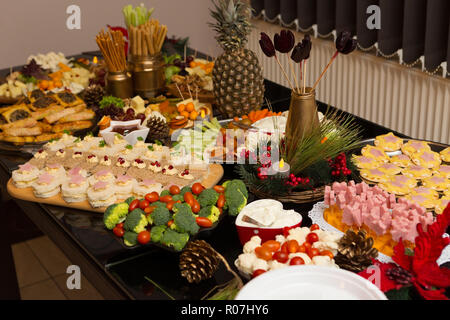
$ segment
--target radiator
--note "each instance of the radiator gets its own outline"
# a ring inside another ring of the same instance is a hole
[[[444,78],[427,75],[420,71],[400,65],[396,62],[387,60],[362,52],[355,52],[349,55],[339,55],[326,74],[316,89],[316,98],[320,101],[338,108],[360,117],[417,139],[421,139],[450,144],[450,80]],[[289,87],[288,83],[283,76],[278,65],[273,58],[267,58],[262,52],[259,46],[260,32],[266,32],[271,36],[280,30],[280,26],[275,25],[259,20],[253,20],[255,27],[249,39],[248,47],[258,55],[263,69],[264,77],[281,85]],[[310,58],[307,63],[306,73],[307,85],[312,86],[335,51],[334,42],[313,38],[313,47]],[[288,57],[284,54],[279,54],[280,62],[291,75]],[[303,34],[295,32],[297,41],[303,38]]]

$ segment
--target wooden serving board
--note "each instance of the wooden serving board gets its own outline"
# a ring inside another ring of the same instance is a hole
[[[39,198],[35,197],[32,187],[20,189],[15,187],[11,178],[7,184],[7,190],[10,195],[14,198],[22,200],[41,203],[58,206],[67,207],[88,211],[100,213],[104,213],[107,207],[97,208],[93,208],[87,200],[83,202],[75,203],[69,203],[65,202],[60,194],[54,196],[49,198]],[[201,183],[205,188],[210,188],[216,185],[221,179],[224,173],[223,167],[219,164],[210,164],[209,173]]]

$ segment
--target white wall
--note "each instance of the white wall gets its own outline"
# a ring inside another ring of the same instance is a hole
[[[190,46],[200,51],[211,54],[217,54],[221,51],[214,38],[214,33],[207,24],[210,19],[209,12],[210,0],[153,0],[149,1],[129,0],[0,0],[0,69],[23,64],[30,54],[45,53],[51,51],[61,52],[70,55],[98,49],[95,40],[96,34],[108,24],[114,26],[119,25],[124,26],[122,7],[128,4],[139,5],[142,1],[148,8],[155,7],[153,16],[168,26],[168,36],[190,37]],[[73,3],[81,8],[81,30],[68,30],[66,26],[66,8]]]

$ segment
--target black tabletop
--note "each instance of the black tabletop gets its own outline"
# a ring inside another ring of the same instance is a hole
[[[128,249],[123,247],[112,233],[104,228],[101,214],[47,205],[33,204],[27,209],[42,213],[42,218],[54,222],[56,228],[69,236],[79,249],[90,258],[92,263],[98,265],[105,274],[106,278],[119,283],[126,296],[137,299],[171,299],[165,293],[145,279],[151,279],[172,296],[176,299],[200,299],[211,289],[232,279],[232,275],[228,273],[223,264],[213,278],[197,285],[189,283],[181,277],[178,267],[179,254],[166,251],[156,247],[139,247],[135,249]],[[200,236],[208,242],[225,257],[230,265],[234,267],[234,262],[242,250],[234,224],[234,219],[227,216],[216,229]],[[290,90],[266,80],[266,97],[275,111],[283,111],[288,109],[290,100]],[[0,153],[0,166],[3,176],[7,178],[18,165],[26,161],[31,156],[24,153],[16,153],[8,154]],[[363,127],[363,138],[369,138],[391,131],[366,120],[357,118],[357,122]],[[311,222],[307,215],[313,204],[287,204],[287,209],[294,209],[303,215],[303,225],[309,226]],[[234,178],[234,165],[224,165],[225,172],[223,180]],[[319,102],[319,110],[324,112],[327,106]],[[85,58],[97,53],[85,53]],[[1,185],[5,186],[6,182],[3,178]],[[32,212],[26,212],[29,216]]]

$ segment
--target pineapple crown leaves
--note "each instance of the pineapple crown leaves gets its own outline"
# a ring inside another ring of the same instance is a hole
[[[210,10],[211,15],[215,22],[213,23],[208,23],[217,33],[216,39],[225,51],[232,51],[243,47],[247,41],[247,38],[251,31],[252,27],[249,21],[250,12],[251,10],[248,4],[239,0],[212,0],[214,8]]]

